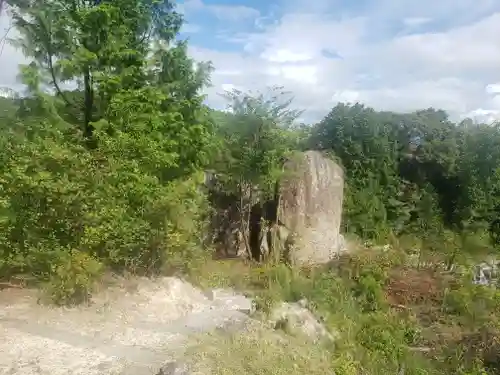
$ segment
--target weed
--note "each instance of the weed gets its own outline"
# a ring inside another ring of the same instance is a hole
[[[96,283],[101,275],[102,265],[94,258],[82,252],[75,250],[63,253],[67,255],[60,258],[60,263],[53,266],[48,282],[44,285],[44,289],[48,297],[55,303],[59,305],[68,305],[77,304],[88,300]]]

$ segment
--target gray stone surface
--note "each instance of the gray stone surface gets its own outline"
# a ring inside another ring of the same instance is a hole
[[[187,365],[174,361],[170,361],[163,365],[160,369],[157,375],[190,375],[190,371]]]
[[[287,329],[294,333],[299,333],[304,335],[315,342],[325,340],[333,342],[335,338],[335,335],[328,331],[322,322],[321,323],[307,307],[308,302],[305,300],[301,300],[295,303],[291,303],[283,302],[271,311],[269,323],[276,327],[279,324],[285,324]]]
[[[280,193],[281,197],[278,209],[278,217],[282,224],[295,235],[295,244],[289,255],[291,261],[296,264],[326,263],[335,257],[339,250],[343,246],[339,231],[341,223],[343,196],[343,170],[334,162],[316,151],[308,151],[289,161],[285,166],[286,176],[280,185]]]
[[[236,329],[243,327],[249,318],[245,312],[249,306],[248,300],[229,291],[217,291],[215,297],[208,298],[204,292],[177,278],[163,278],[155,280],[140,279],[134,292],[130,292],[123,286],[111,288],[99,294],[92,305],[72,308],[56,308],[38,304],[36,294],[22,291],[14,295],[8,291],[0,292],[0,374],[4,375],[60,375],[64,374],[107,375],[145,375],[168,374],[172,366],[166,364],[182,357],[191,336],[200,332],[208,332],[217,328]],[[187,374],[186,369],[179,365],[172,374]]]
[[[209,297],[215,306],[224,307],[229,310],[236,310],[242,312],[246,314],[252,314],[255,310],[255,304],[253,300],[240,294],[228,289],[214,289],[209,291]]]

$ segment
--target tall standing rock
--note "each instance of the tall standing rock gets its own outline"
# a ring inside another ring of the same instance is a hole
[[[343,171],[340,166],[317,151],[307,151],[296,156],[285,164],[285,175],[280,184],[280,200],[278,206],[278,212],[279,224],[285,227],[293,236],[293,243],[287,256],[293,264],[314,264],[325,263],[331,260],[341,248],[340,229],[342,211],[344,178]]]

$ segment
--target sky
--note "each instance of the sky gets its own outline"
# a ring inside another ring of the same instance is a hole
[[[198,61],[211,61],[215,69],[212,75],[212,86],[206,90],[208,105],[222,109],[227,104],[219,94],[231,88],[265,92],[267,87],[282,86],[294,95],[293,108],[304,110],[303,119],[309,122],[320,120],[338,102],[360,102],[380,110],[407,111],[431,107],[445,109],[454,120],[468,116],[478,121],[491,121],[500,117],[500,0],[183,0],[178,2],[178,9],[184,14],[186,21],[181,34],[181,38],[189,38],[189,54]],[[0,41],[0,86],[19,88],[16,78],[17,65],[23,61],[22,54],[7,44],[3,47]],[[0,40],[9,20],[5,14],[0,19]]]

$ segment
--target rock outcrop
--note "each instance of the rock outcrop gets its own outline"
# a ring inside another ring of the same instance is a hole
[[[321,323],[307,307],[308,301],[304,299],[297,302],[291,303],[283,302],[271,311],[268,322],[276,328],[282,328],[289,331],[293,334],[302,334],[314,342],[326,341],[334,343],[337,333],[333,334],[326,329],[325,325]]]
[[[274,199],[265,202],[257,201],[249,202],[243,211],[249,211],[250,219],[245,233],[241,233],[239,206],[241,201],[237,196],[223,194],[212,187],[212,202],[217,212],[213,221],[216,247],[227,256],[251,255],[254,259],[259,261],[268,258],[280,259],[295,264],[326,263],[346,247],[340,232],[343,196],[343,171],[335,162],[316,151],[308,151],[296,155],[284,164],[284,174],[281,181],[277,181]],[[245,251],[245,237],[247,240],[251,251]]]
[[[179,278],[170,277],[155,279],[138,279],[115,286],[95,295],[91,305],[68,308],[55,308],[37,303],[37,293],[32,290],[19,290],[19,294],[0,291],[0,374],[25,375],[61,375],[65,374],[106,375],[116,374],[125,375],[186,375],[190,373],[182,363],[191,336],[221,328],[228,331],[240,331],[250,318],[248,314],[252,312],[253,301],[231,291],[216,290],[208,294]]]
[[[280,195],[278,207],[278,224],[284,226],[294,238],[288,251],[289,260],[295,264],[327,263],[343,248],[340,233],[343,197],[343,170],[334,162],[316,151],[308,151],[297,156],[285,164],[285,177],[280,183]]]
[[[33,290],[18,290],[13,294],[3,290],[0,294],[0,374],[21,375],[65,375],[69,374],[90,375],[204,375],[212,373],[206,363],[198,363],[193,354],[203,347],[203,340],[209,340],[217,332],[229,338],[232,334],[241,335],[254,335],[256,330],[277,333],[284,342],[289,338],[286,333],[303,335],[314,342],[326,340],[332,342],[337,338],[324,327],[307,308],[307,300],[296,303],[283,303],[272,312],[268,322],[259,320],[254,315],[255,301],[231,289],[218,289],[203,291],[184,280],[173,277],[155,279],[137,279],[123,280],[112,287],[106,288],[94,296],[92,304],[69,308],[45,306],[37,303],[37,293]],[[283,323],[289,331],[280,330]]]

